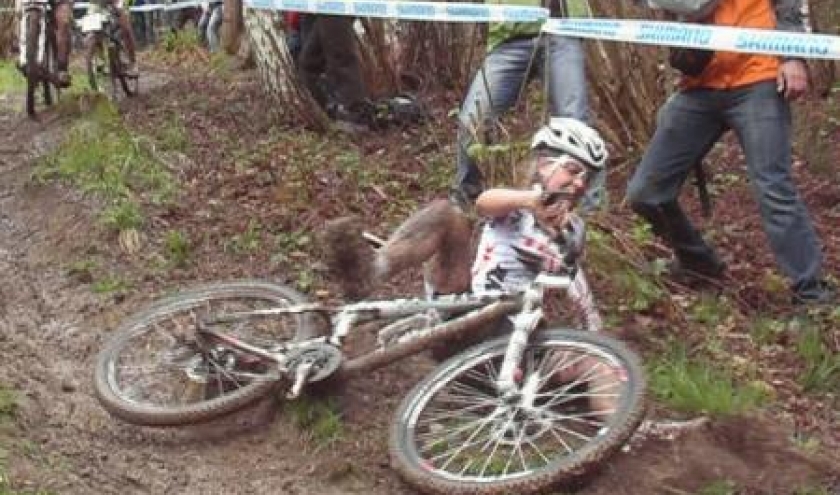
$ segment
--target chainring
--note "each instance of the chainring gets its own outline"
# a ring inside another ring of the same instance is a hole
[[[292,370],[307,362],[312,363],[312,371],[307,378],[307,382],[316,382],[324,379],[333,374],[340,366],[343,360],[343,355],[339,349],[334,346],[324,343],[311,343],[302,347],[291,350],[287,355],[285,365],[288,369]]]

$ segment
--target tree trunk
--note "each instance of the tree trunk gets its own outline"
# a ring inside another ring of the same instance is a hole
[[[223,9],[223,19],[221,31],[221,41],[223,50],[230,55],[235,55],[239,48],[243,25],[243,9],[242,0],[224,0]]]
[[[279,12],[251,9],[246,9],[244,17],[245,30],[254,60],[265,92],[269,101],[269,107],[278,115],[285,114],[295,120],[301,122],[308,127],[318,130],[326,130],[329,126],[329,120],[298,80],[295,64],[288,49],[284,31],[277,26],[282,25],[282,17]]]

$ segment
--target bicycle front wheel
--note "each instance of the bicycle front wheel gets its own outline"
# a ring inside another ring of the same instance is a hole
[[[513,396],[501,397],[495,386],[509,339],[500,338],[477,345],[443,363],[413,389],[399,407],[391,429],[390,450],[393,465],[406,481],[425,492],[438,494],[475,495],[527,494],[541,492],[560,482],[586,473],[627,440],[643,419],[646,387],[643,372],[636,357],[620,342],[600,334],[569,330],[545,330],[534,335],[525,349],[520,367],[514,375],[520,390]]]
[[[196,341],[196,326],[199,319],[228,313],[305,303],[304,296],[285,286],[256,281],[235,281],[207,285],[184,292],[163,300],[134,316],[118,328],[99,355],[96,363],[94,381],[96,393],[101,403],[111,414],[133,424],[153,426],[174,426],[203,422],[243,408],[271,391],[280,379],[274,364],[219,346],[209,349]],[[311,336],[311,315],[290,314],[250,319],[226,325],[224,333],[254,346],[271,349],[289,340]]]
[[[129,64],[126,51],[119,45],[114,45],[109,50],[109,58],[111,62],[112,84],[115,86],[114,93],[115,98],[117,91],[116,87],[119,86],[127,97],[133,97],[136,93],[136,88],[134,87],[138,78],[127,76],[125,72]]]

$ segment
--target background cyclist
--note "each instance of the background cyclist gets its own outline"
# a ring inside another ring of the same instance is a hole
[[[123,0],[91,0],[88,10],[88,14],[95,13],[108,14],[108,9],[113,7],[116,11],[122,40],[128,59],[128,65],[124,70],[124,75],[135,77],[138,75],[136,60],[136,44],[129,16],[124,7]]]

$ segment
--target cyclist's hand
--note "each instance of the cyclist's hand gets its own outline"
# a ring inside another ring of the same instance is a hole
[[[552,237],[556,237],[567,221],[568,216],[572,209],[573,203],[569,196],[562,192],[544,192],[535,206],[533,210],[536,218],[541,227]]]

